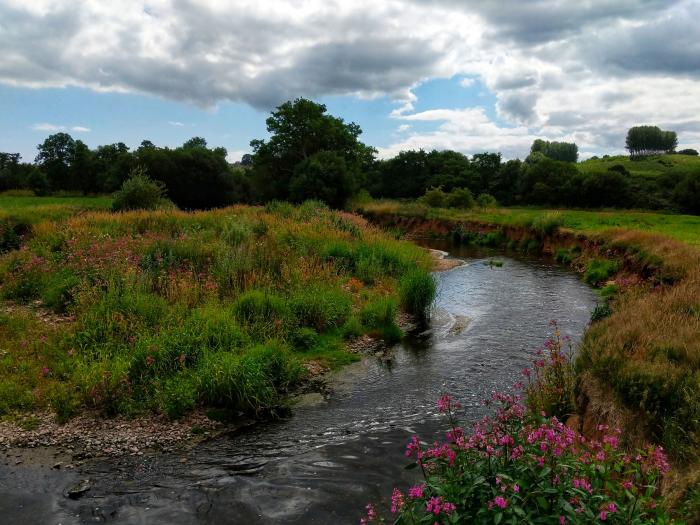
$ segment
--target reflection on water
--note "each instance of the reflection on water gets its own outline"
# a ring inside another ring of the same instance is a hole
[[[581,336],[595,303],[595,294],[570,273],[540,258],[497,257],[503,264],[502,268],[484,264],[493,254],[436,245],[467,261],[464,265],[437,275],[438,295],[429,324],[407,337],[389,363],[371,357],[344,369],[327,401],[297,408],[289,419],[264,425],[210,442],[184,455],[158,457],[133,463],[126,459],[121,471],[104,464],[95,466],[89,474],[95,481],[91,499],[73,503],[60,498],[55,502],[63,523],[111,520],[132,523],[357,523],[364,503],[386,498],[395,482],[408,481],[413,474],[404,470],[403,445],[414,432],[431,439],[441,430],[434,406],[441,392],[450,392],[462,402],[465,419],[475,420],[483,411],[481,400],[517,381],[521,369],[550,332],[549,320],[556,319],[564,332],[576,339]]]

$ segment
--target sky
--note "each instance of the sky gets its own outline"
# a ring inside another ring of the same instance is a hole
[[[0,151],[21,153],[26,162],[34,159],[37,144],[53,132],[64,131],[92,146],[122,141],[134,148],[145,138],[160,146],[178,146],[192,136],[203,136],[211,146],[224,146],[233,162],[249,150],[249,140],[266,137],[265,119],[279,103],[302,96],[324,103],[332,114],[361,125],[363,142],[376,147],[382,159],[407,149],[452,149],[468,154],[499,150],[505,158],[525,157],[534,138],[577,142],[582,157],[623,153],[626,130],[633,125],[652,124],[678,132],[680,147],[700,147],[700,0],[387,0],[109,0],[0,0]]]

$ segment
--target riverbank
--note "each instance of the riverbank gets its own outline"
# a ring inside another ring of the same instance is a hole
[[[515,250],[546,253],[578,272],[585,281],[599,288],[604,301],[594,314],[595,321],[587,331],[576,364],[578,378],[575,396],[578,428],[590,436],[600,424],[623,427],[627,446],[634,447],[646,440],[663,445],[671,456],[677,474],[666,490],[671,494],[670,505],[693,496],[698,473],[699,427],[700,403],[695,395],[700,377],[700,254],[696,246],[700,230],[677,228],[675,239],[649,230],[666,231],[685,220],[682,216],[646,215],[647,222],[658,226],[639,229],[607,227],[611,213],[573,212],[585,226],[576,227],[566,220],[570,212],[492,210],[459,212],[392,203],[369,203],[360,210],[372,222],[402,233],[409,238],[448,238],[455,241]],[[614,212],[625,223],[625,212]]]
[[[115,213],[88,211],[82,208],[67,218],[62,207],[54,218],[23,222],[20,217],[8,217],[16,245],[2,247],[6,252],[0,259],[0,337],[3,341],[0,356],[0,416],[9,426],[28,418],[47,428],[46,414],[52,412],[61,424],[86,414],[131,419],[161,417],[176,421],[202,408],[257,419],[267,419],[283,406],[285,398],[319,374],[357,360],[357,353],[378,341],[394,342],[401,337],[398,314],[420,315],[432,299],[431,259],[426,251],[409,243],[395,240],[355,215],[332,211],[317,202],[296,206],[276,202],[265,208],[240,206],[221,210],[190,213],[175,211]],[[31,216],[31,207],[20,210]]]

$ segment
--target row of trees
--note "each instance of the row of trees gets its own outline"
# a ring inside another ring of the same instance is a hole
[[[674,152],[678,144],[677,134],[673,131],[664,131],[656,126],[644,125],[646,126],[636,126],[629,129],[626,139],[626,148],[632,157],[639,157]]]
[[[146,140],[133,152],[123,143],[100,146],[93,150],[64,132],[51,135],[39,147],[34,164],[22,163],[17,154],[0,154],[0,189],[27,188],[41,193],[62,190],[89,193],[112,193],[121,187],[131,172],[137,168],[164,187],[170,200],[183,209],[215,207],[235,202],[266,202],[274,199],[296,201],[320,199],[335,207],[343,207],[352,196],[362,189],[379,198],[417,199],[434,187],[448,193],[465,188],[474,196],[491,195],[502,205],[561,205],[583,207],[607,206],[695,210],[700,199],[695,178],[670,175],[651,178],[631,177],[622,165],[583,174],[577,167],[578,149],[575,143],[535,140],[525,161],[515,160],[504,162],[499,153],[479,153],[470,157],[454,151],[403,151],[391,159],[376,160],[376,150],[360,142],[361,127],[328,114],[325,106],[303,98],[280,105],[265,122],[271,138],[251,142],[253,153],[236,166],[227,162],[225,148],[209,148],[205,140],[196,137],[176,148],[161,148]],[[648,125],[630,129],[627,146],[633,154],[673,150],[677,142],[675,134]]]

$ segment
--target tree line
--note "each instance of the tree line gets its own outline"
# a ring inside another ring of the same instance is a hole
[[[235,164],[228,163],[225,148],[210,148],[204,139],[196,137],[175,148],[159,147],[146,140],[134,151],[122,143],[99,146],[94,150],[64,132],[51,135],[39,147],[34,163],[22,163],[18,154],[0,153],[0,191],[17,188],[30,189],[39,194],[61,191],[89,193],[114,193],[133,175],[157,181],[158,191],[183,209],[211,208],[236,202],[259,203],[277,200],[298,202],[316,198],[340,209],[360,191],[377,198],[418,199],[433,191],[430,198],[438,202],[440,193],[453,194],[451,202],[497,202],[502,205],[531,205],[662,209],[700,213],[700,173],[667,174],[652,178],[632,177],[625,167],[620,165],[583,172],[577,165],[578,149],[575,143],[535,140],[526,159],[503,161],[500,153],[484,152],[469,156],[453,151],[404,150],[391,159],[379,160],[375,149],[360,141],[360,126],[328,114],[325,106],[306,99],[298,99],[279,105],[266,121],[269,139],[251,141],[252,153]],[[676,150],[677,134],[651,126],[639,126],[629,130],[626,144],[632,157]]]

